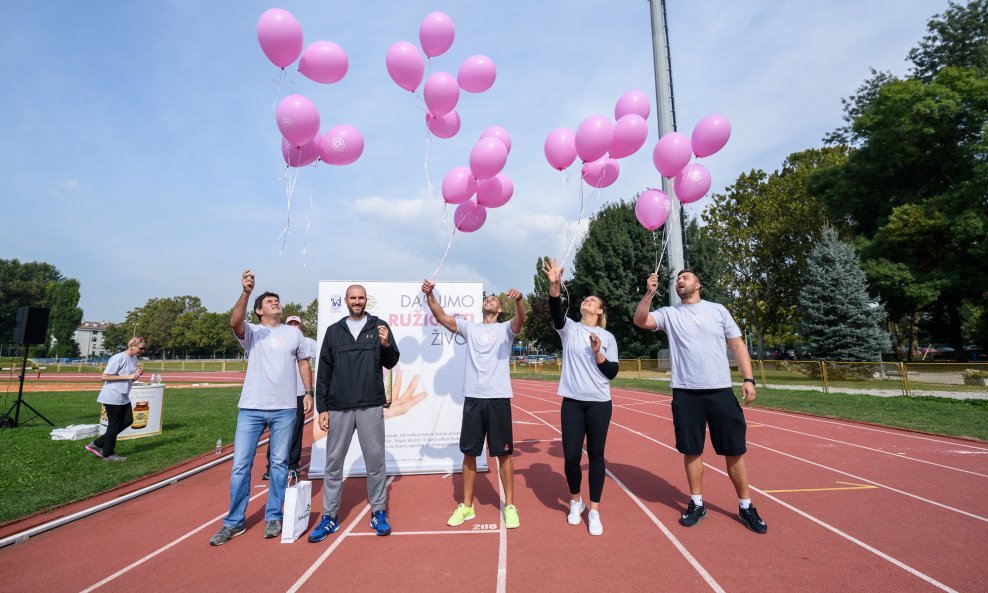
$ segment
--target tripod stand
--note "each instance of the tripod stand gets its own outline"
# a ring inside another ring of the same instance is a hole
[[[52,422],[27,402],[23,400],[23,389],[28,353],[28,345],[25,344],[21,371],[19,377],[19,387],[17,399],[7,412],[0,416],[0,429],[8,427],[15,428],[20,424],[20,409],[22,405],[35,413],[35,417],[39,417],[52,426],[55,426]],[[34,418],[29,418],[26,422]]]

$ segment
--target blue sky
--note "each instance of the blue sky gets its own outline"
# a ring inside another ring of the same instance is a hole
[[[8,5],[0,22],[0,63],[7,74],[0,95],[5,122],[0,141],[0,194],[4,213],[0,257],[47,261],[81,282],[84,319],[116,321],[151,297],[198,295],[211,311],[225,311],[237,300],[241,270],[253,267],[260,290],[280,291],[283,301],[310,302],[320,280],[419,280],[432,274],[449,240],[440,199],[430,195],[425,172],[425,130],[419,101],[390,81],[383,61],[388,47],[398,39],[418,43],[418,25],[428,12],[444,10],[456,24],[453,48],[432,60],[431,70],[454,73],[468,55],[490,56],[499,68],[494,87],[480,95],[462,92],[457,109],[464,123],[457,137],[431,140],[427,166],[436,192],[447,169],[467,163],[470,149],[486,126],[501,125],[511,133],[513,147],[504,170],[516,188],[510,204],[490,211],[485,226],[474,234],[457,234],[438,280],[483,281],[488,289],[530,291],[538,255],[562,255],[579,218],[577,164],[563,174],[551,169],[543,157],[544,136],[558,126],[573,128],[595,112],[613,117],[614,102],[628,89],[644,89],[653,99],[648,141],[636,155],[621,160],[621,174],[614,186],[586,193],[588,212],[659,183],[650,155],[658,136],[655,114],[649,5],[645,0],[506,2],[285,2],[279,5],[249,1],[53,2]],[[729,145],[706,161],[717,192],[751,169],[775,170],[790,152],[820,145],[821,136],[841,124],[841,98],[852,93],[873,68],[906,74],[905,54],[922,38],[927,20],[947,7],[946,0],[866,0],[669,2],[668,15],[679,130],[687,134],[702,116],[721,112],[733,123]],[[294,92],[308,96],[319,106],[323,131],[341,122],[360,128],[367,144],[363,156],[350,166],[305,168],[299,174],[292,205],[291,232],[282,251],[279,236],[286,224],[287,208],[280,135],[272,114],[278,71],[263,55],[256,40],[257,17],[272,6],[290,10],[302,24],[306,43],[324,39],[341,44],[350,59],[349,73],[338,84],[320,85],[300,76],[292,65],[281,96]],[[685,208],[695,215],[710,201],[706,198]]]

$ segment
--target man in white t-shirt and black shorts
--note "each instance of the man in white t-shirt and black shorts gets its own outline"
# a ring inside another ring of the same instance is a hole
[[[506,295],[515,302],[515,316],[508,322],[497,322],[502,310],[497,296],[493,294],[486,296],[483,302],[483,323],[477,323],[455,318],[445,312],[433,291],[435,284],[426,279],[421,287],[430,309],[438,322],[450,331],[462,336],[466,341],[468,357],[464,372],[464,405],[460,441],[460,448],[464,455],[463,468],[463,499],[447,522],[448,526],[457,526],[477,516],[473,507],[477,457],[482,454],[485,441],[490,455],[497,458],[505,500],[504,519],[506,528],[517,528],[521,523],[513,499],[513,441],[511,411],[510,357],[513,341],[524,325],[525,311],[521,293],[513,288]]]
[[[767,526],[751,503],[745,458],[746,448],[746,425],[742,409],[733,391],[726,349],[731,348],[743,379],[742,400],[746,405],[755,400],[756,393],[750,357],[736,322],[726,308],[700,298],[701,280],[693,270],[684,269],[677,274],[676,290],[681,302],[673,307],[663,307],[649,313],[649,308],[658,286],[658,276],[652,273],[647,280],[647,289],[635,312],[634,323],[641,328],[665,332],[669,338],[673,397],[672,408],[677,450],[682,453],[691,495],[686,511],[680,516],[680,524],[691,528],[707,515],[702,498],[702,481],[704,468],[702,458],[706,429],[708,425],[715,453],[725,457],[726,467],[739,499],[739,519],[751,530],[757,533],[767,533]]]

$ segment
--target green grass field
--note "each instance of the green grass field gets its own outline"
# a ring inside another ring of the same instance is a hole
[[[219,437],[226,444],[233,443],[240,387],[203,389],[177,389],[166,392],[164,403],[164,422],[162,434],[146,438],[118,441],[117,453],[129,457],[125,463],[108,463],[83,450],[87,441],[52,441],[49,434],[52,428],[39,419],[13,429],[0,429],[0,523],[99,493],[117,485],[149,474],[213,450]],[[75,424],[93,424],[98,422],[100,409],[95,392],[30,393],[24,398],[59,427]]]

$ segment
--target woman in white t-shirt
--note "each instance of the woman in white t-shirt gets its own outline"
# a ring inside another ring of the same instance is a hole
[[[569,525],[579,525],[585,506],[581,494],[582,473],[581,469],[582,453],[585,442],[589,463],[588,477],[590,501],[588,517],[588,529],[591,536],[604,533],[599,513],[599,505],[605,474],[604,449],[612,412],[610,382],[618,373],[618,349],[613,335],[605,329],[606,319],[603,299],[592,295],[585,298],[580,305],[581,319],[579,323],[565,317],[560,300],[562,268],[555,259],[550,259],[543,267],[549,282],[549,305],[554,327],[560,336],[562,344],[562,372],[557,393],[563,397],[561,408],[561,430],[565,464],[564,468],[570,495]]]

